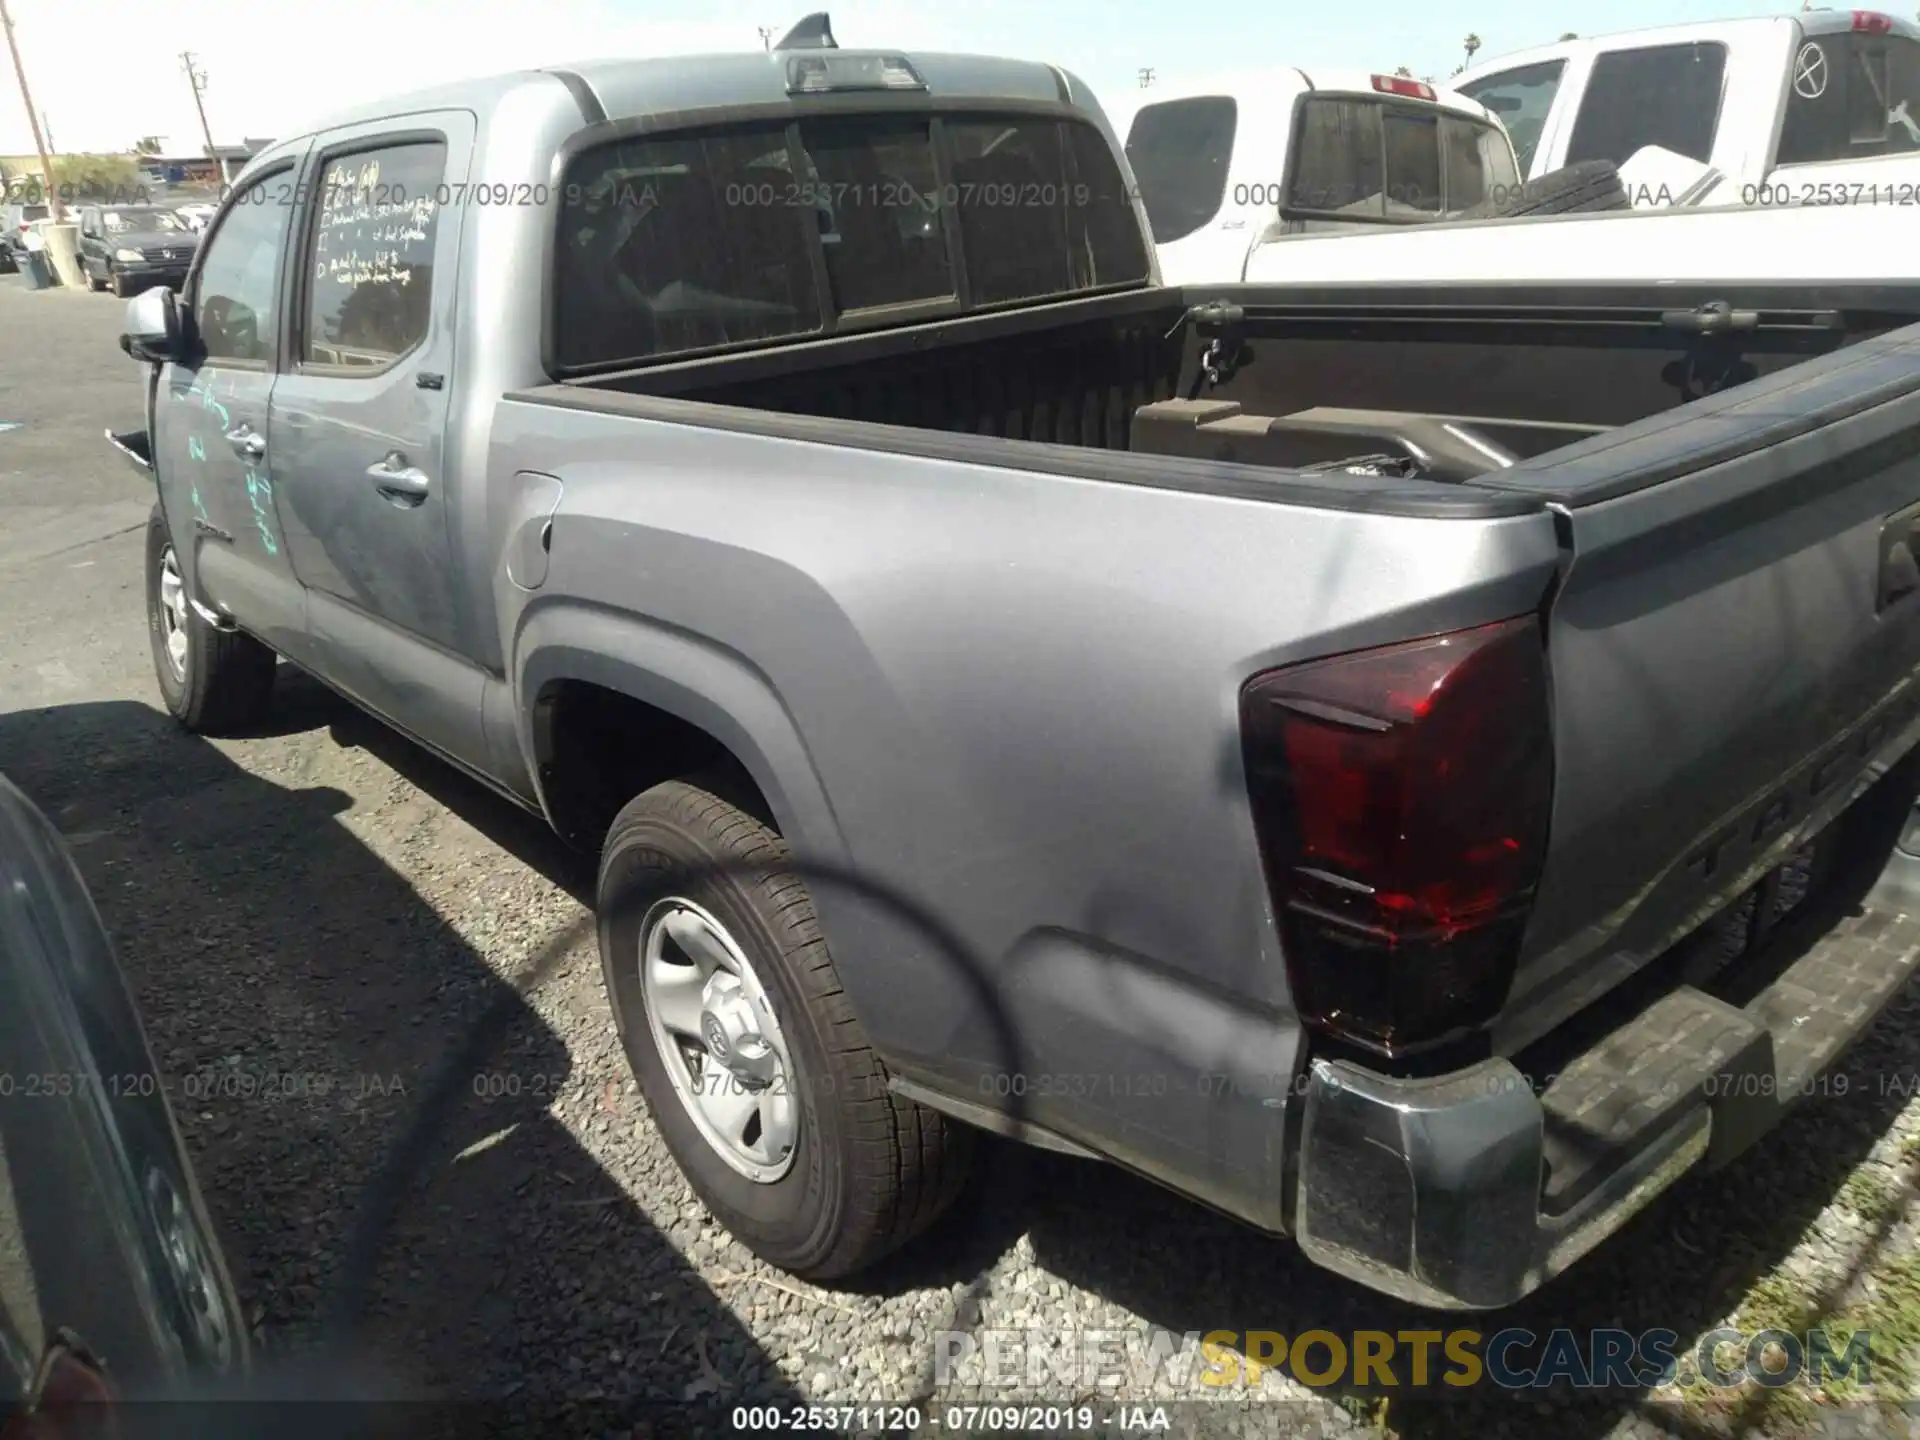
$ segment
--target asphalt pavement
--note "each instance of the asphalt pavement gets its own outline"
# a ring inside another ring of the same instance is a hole
[[[1550,1435],[1906,1432],[1915,1423],[1899,1409],[1808,1405],[1797,1392],[1756,1388],[1595,1397],[1475,1390],[1425,1401],[1308,1387],[1271,1372],[1257,1398],[1214,1393],[1209,1408],[1179,1411],[1177,1376],[1064,1395],[1056,1361],[987,1376],[954,1333],[1031,1350],[1040,1335],[1074,1347],[1095,1332],[1130,1354],[1153,1334],[1588,1327],[1674,1330],[1684,1346],[1717,1325],[1864,1318],[1886,1334],[1892,1375],[1920,1365],[1920,1289],[1914,1188],[1920,1141],[1920,995],[1900,1000],[1847,1062],[1848,1093],[1812,1100],[1755,1156],[1666,1197],[1568,1275],[1504,1316],[1442,1317],[1393,1303],[1316,1270],[1292,1250],[1105,1166],[996,1147],[956,1213],[880,1272],[828,1291],[762,1267],[714,1225],[667,1158],[622,1060],[603,999],[589,916],[590,862],[565,852],[543,827],[291,672],[270,724],[251,738],[208,742],[185,734],[158,709],[140,583],[151,486],[106,445],[102,432],[141,424],[139,372],[115,345],[124,302],[0,280],[0,766],[53,816],[73,845],[130,977],[263,1358],[278,1365],[309,1354],[343,1288],[364,1350],[388,1371],[441,1393],[490,1400],[541,1429],[562,1403],[641,1398],[706,1405],[720,1434],[737,1404],[960,1404],[1048,1399],[1164,1403],[1172,1423],[1271,1434]],[[452,1104],[421,1118],[434,1080],[453,1074]],[[357,1271],[354,1237],[385,1236]]]

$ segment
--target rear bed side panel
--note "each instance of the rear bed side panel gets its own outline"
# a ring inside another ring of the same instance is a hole
[[[675,668],[674,653],[709,657],[662,679],[658,694],[699,691],[703,670],[764,691],[736,722],[795,734],[753,737],[749,766],[802,751],[809,776],[760,775],[769,796],[823,794],[829,803],[778,816],[803,855],[844,858],[865,879],[927,912],[953,944],[824,882],[813,887],[850,997],[897,1074],[973,1102],[1011,1107],[1009,1072],[1026,1073],[1026,1117],[1260,1223],[1280,1226],[1281,1129],[1275,1108],[1297,1064],[1297,1041],[1240,771],[1236,702],[1244,678],[1271,664],[1488,621],[1537,607],[1559,563],[1552,518],[1545,510],[1486,522],[1366,515],[840,446],[513,399],[499,407],[491,469],[497,482],[534,468],[562,481],[546,583],[503,615],[515,683],[555,675],[554,647],[607,651],[606,626],[626,627],[650,666]]]
[[[1616,433],[1535,477],[1516,466],[1503,480],[1557,497],[1573,557],[1549,624],[1558,771],[1550,853],[1504,1029],[1505,1047],[1518,1046],[1651,957],[1755,881],[1754,868],[1795,848],[1906,735],[1917,710],[1899,692],[1920,668],[1920,591],[1881,607],[1882,536],[1891,517],[1920,501],[1920,371],[1910,330]],[[1679,474],[1674,432],[1691,418],[1693,468]]]

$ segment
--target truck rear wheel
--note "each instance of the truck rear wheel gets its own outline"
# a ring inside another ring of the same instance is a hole
[[[818,1281],[847,1275],[882,1258],[931,1224],[950,1204],[966,1175],[974,1135],[966,1127],[889,1091],[885,1073],[841,987],[805,885],[789,866],[786,843],[761,821],[692,782],[672,781],[647,791],[625,807],[613,822],[602,855],[597,902],[604,980],[627,1057],[670,1152],[710,1212],[764,1261]]]
[[[156,504],[148,525],[146,563],[147,612],[154,668],[164,702],[180,724],[197,733],[218,733],[246,726],[259,718],[270,702],[276,664],[275,653],[245,633],[220,630],[203,618],[188,595],[164,514]]]

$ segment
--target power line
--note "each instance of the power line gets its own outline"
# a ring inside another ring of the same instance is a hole
[[[56,223],[64,222],[64,210],[59,197],[59,187],[49,160],[48,147],[42,133],[42,120],[32,100],[12,21],[4,0],[0,0],[0,25],[4,26],[13,63],[24,103],[30,123],[47,188],[50,218]]]
[[[230,180],[225,159],[218,152],[214,144],[203,102],[203,92],[207,82],[207,75],[196,66],[193,51],[181,52],[183,67],[192,87],[208,156],[218,165],[223,186]]]

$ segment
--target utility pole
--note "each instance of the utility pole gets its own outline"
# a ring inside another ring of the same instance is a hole
[[[770,50],[771,39],[773,32],[771,28],[767,27],[757,27],[759,35],[763,42],[763,50]]]
[[[42,112],[41,121],[45,136],[46,144],[49,155],[53,156],[59,154],[56,140],[51,129],[50,118]]]
[[[223,188],[230,180],[225,160],[218,153],[214,144],[204,107],[203,92],[207,79],[205,73],[197,68],[192,51],[181,53],[183,66],[192,86],[196,106],[201,124],[208,157],[218,164]]]
[[[47,144],[43,138],[41,120],[32,100],[23,64],[15,37],[13,25],[5,0],[0,0],[0,24],[4,26],[23,101],[30,121],[43,174],[46,180],[51,220],[60,224],[65,218],[59,195],[55,176],[50,163]]]

